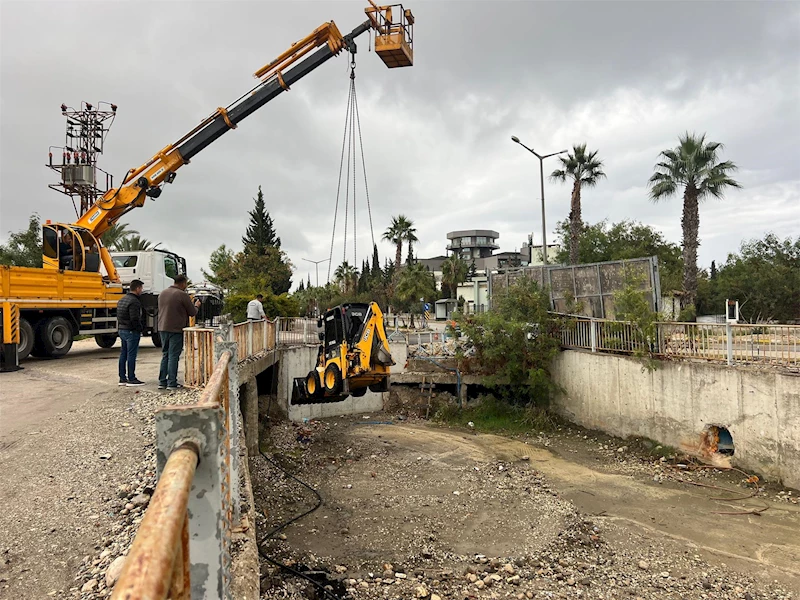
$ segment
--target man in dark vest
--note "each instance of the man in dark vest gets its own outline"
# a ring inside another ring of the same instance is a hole
[[[145,383],[136,378],[135,372],[136,360],[143,327],[144,315],[142,305],[139,297],[143,289],[143,282],[137,279],[131,282],[129,292],[117,303],[117,312],[118,332],[121,343],[121,350],[119,358],[119,386],[141,386]]]
[[[183,349],[183,329],[189,326],[189,319],[197,314],[201,302],[198,297],[193,304],[186,290],[188,286],[187,276],[180,274],[174,278],[174,284],[159,294],[158,301],[158,329],[162,344],[162,356],[159,375],[159,389],[175,390],[184,387],[177,382],[178,361]]]

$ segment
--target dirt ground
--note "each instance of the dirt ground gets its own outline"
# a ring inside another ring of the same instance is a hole
[[[319,491],[325,501],[319,509],[282,530],[262,546],[266,555],[330,586],[340,598],[496,598],[513,597],[660,598],[797,598],[800,593],[800,508],[784,490],[771,484],[751,499],[724,501],[711,499],[745,497],[752,488],[739,473],[682,469],[626,446],[624,441],[569,426],[552,434],[515,439],[454,430],[383,414],[332,419],[301,425],[275,422],[263,451]],[[260,457],[253,461],[260,534],[314,506],[315,496]],[[262,598],[321,597],[314,586],[262,559]],[[722,487],[735,493],[683,483],[678,479]],[[715,514],[760,509],[765,511],[747,515]]]
[[[180,402],[178,395],[156,392],[161,350],[143,339],[137,362],[137,376],[148,384],[141,388],[118,387],[117,362],[120,348],[99,349],[93,340],[77,341],[68,355],[58,360],[23,360],[24,370],[0,375],[0,507],[0,599],[19,600],[50,598],[86,598],[109,593],[102,580],[106,567],[125,550],[146,503],[141,494],[151,493],[155,480],[153,450],[152,412],[160,402]],[[84,583],[95,579],[94,594],[80,593]],[[137,506],[131,510],[124,507],[135,499]]]

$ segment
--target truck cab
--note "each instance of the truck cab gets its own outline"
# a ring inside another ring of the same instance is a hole
[[[173,284],[173,279],[180,274],[186,274],[186,262],[184,258],[170,251],[157,249],[142,251],[116,251],[110,252],[111,258],[121,280],[124,292],[127,293],[131,283],[135,278],[143,282],[143,291],[140,297],[145,313],[145,328],[142,335],[150,335],[155,346],[160,347],[161,341],[157,331],[158,313],[158,295]],[[105,269],[101,267],[101,273],[106,274]],[[98,344],[102,345],[99,339]]]

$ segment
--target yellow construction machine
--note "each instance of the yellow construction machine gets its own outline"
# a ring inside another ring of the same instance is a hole
[[[61,357],[69,351],[74,335],[94,335],[99,341],[117,333],[116,304],[124,292],[116,265],[100,236],[132,209],[143,206],[147,198],[156,200],[161,194],[165,185],[174,182],[178,170],[220,137],[237,127],[239,123],[343,50],[353,56],[356,52],[355,38],[374,29],[376,52],[389,69],[413,65],[413,14],[401,5],[378,6],[371,0],[370,6],[365,9],[368,19],[344,36],[332,21],[322,25],[255,73],[260,83],[226,107],[219,108],[178,140],[166,146],[141,165],[128,171],[119,187],[111,187],[86,208],[74,223],[46,223],[43,227],[43,268],[0,267],[0,309],[20,320],[13,334],[3,335],[4,339],[18,338],[18,358],[26,358],[31,351],[40,356]],[[94,184],[95,178],[92,166],[86,163],[84,154],[76,150],[75,154],[65,153],[65,161],[75,160],[66,166],[50,164],[63,170],[64,184],[73,184],[76,176]],[[69,118],[66,105],[62,105],[62,112]]]
[[[294,383],[293,404],[341,401],[349,396],[361,397],[369,390],[375,392],[388,391],[390,369],[395,363],[391,356],[382,312],[376,302],[342,304],[329,310],[318,320],[320,345],[316,367],[309,372],[305,379],[299,377]]]

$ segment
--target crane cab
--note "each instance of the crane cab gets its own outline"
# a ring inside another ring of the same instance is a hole
[[[101,264],[100,245],[97,239],[87,230],[76,226],[57,223],[53,224],[48,221],[42,227],[43,255],[43,267],[47,268],[72,271],[99,272]]]
[[[409,8],[405,10],[401,4],[378,6],[370,0],[371,7],[365,9],[375,31],[375,51],[388,68],[404,67],[413,65],[413,28],[415,20]]]

